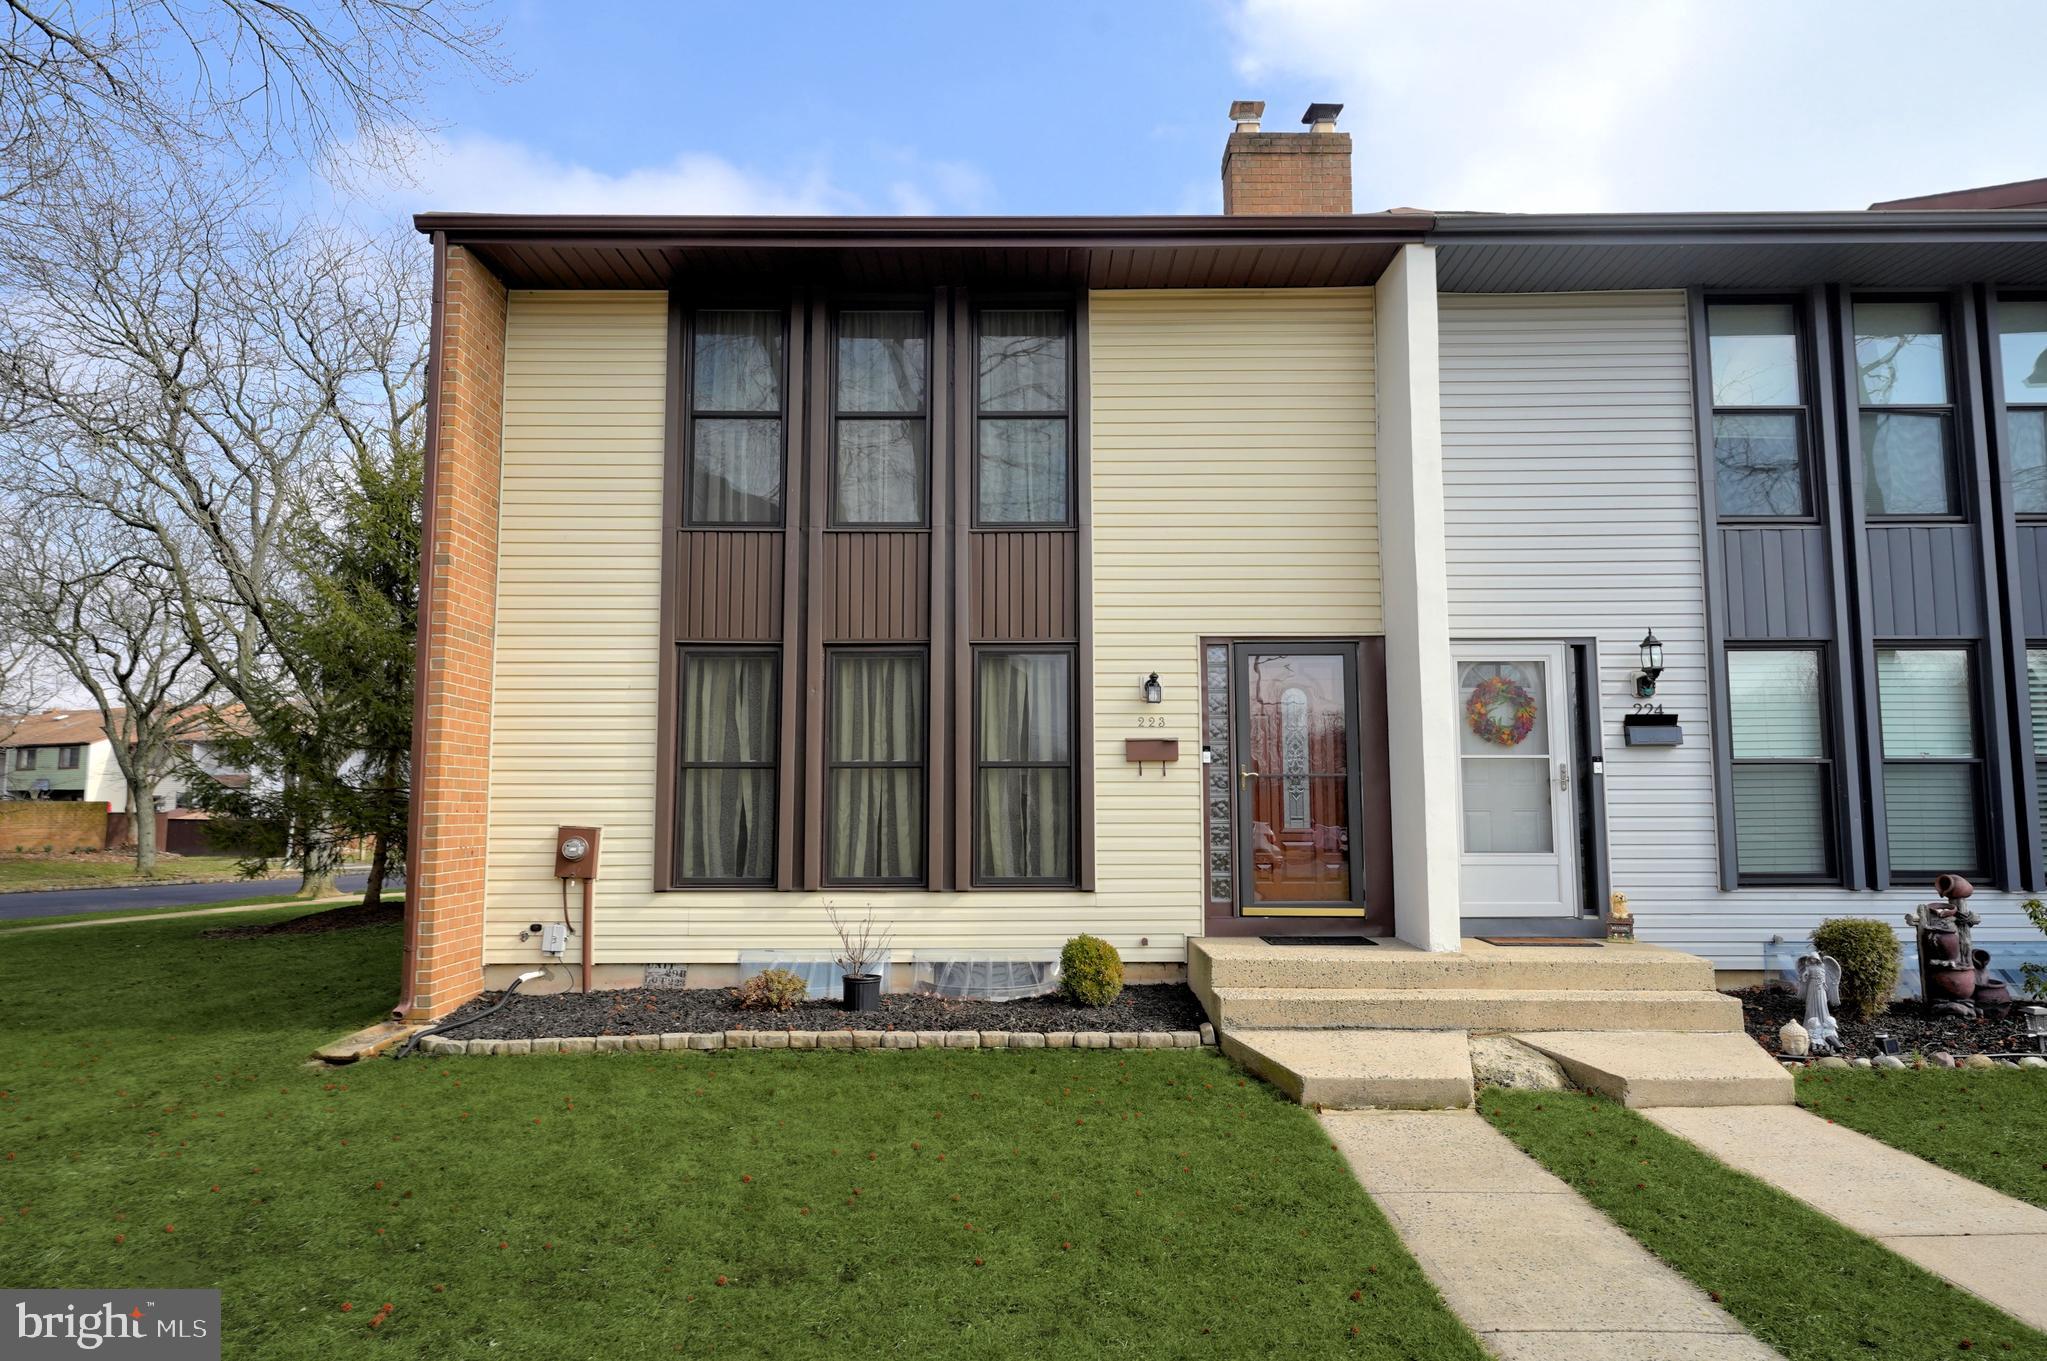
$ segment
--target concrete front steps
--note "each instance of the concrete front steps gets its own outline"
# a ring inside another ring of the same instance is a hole
[[[1716,991],[1710,961],[1636,942],[1604,942],[1596,947],[1502,947],[1467,939],[1458,952],[1428,953],[1389,939],[1375,946],[1273,946],[1255,938],[1199,938],[1189,942],[1189,980],[1219,1030],[1341,1029],[1496,1031],[1655,1031],[1740,1033],[1740,1003]]]

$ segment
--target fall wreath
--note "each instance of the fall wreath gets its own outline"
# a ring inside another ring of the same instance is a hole
[[[1470,730],[1482,740],[1501,746],[1516,746],[1526,739],[1535,725],[1537,709],[1535,700],[1528,690],[1507,676],[1495,675],[1480,682],[1471,690],[1466,706],[1467,724]],[[1497,710],[1510,706],[1512,713],[1511,723],[1504,723],[1494,716]]]

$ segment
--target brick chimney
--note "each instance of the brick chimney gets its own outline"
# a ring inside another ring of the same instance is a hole
[[[1228,140],[1222,163],[1225,214],[1347,214],[1351,212],[1351,135],[1336,130],[1335,121],[1342,104],[1312,103],[1301,120],[1309,129],[1304,133],[1263,132],[1260,127],[1265,105],[1259,101],[1235,101],[1229,113],[1236,126]]]

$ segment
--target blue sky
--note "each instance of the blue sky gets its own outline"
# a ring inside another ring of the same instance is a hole
[[[1861,207],[1873,199],[2047,174],[2046,3],[2012,0],[1938,6],[1889,0],[1666,0],[1429,4],[1416,0],[1040,0],[1030,4],[957,1],[505,0],[505,54],[526,78],[498,88],[448,84],[434,98],[440,132],[390,206],[537,211],[1151,213],[1219,211],[1218,164],[1232,98],[1267,99],[1267,126],[1291,128],[1313,98],[1346,103],[1343,126],[1356,136],[1357,206],[1564,210]]]

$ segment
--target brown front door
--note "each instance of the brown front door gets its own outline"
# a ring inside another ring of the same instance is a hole
[[[1238,910],[1245,916],[1355,918],[1365,916],[1365,876],[1362,872],[1357,647],[1348,643],[1244,643],[1234,646],[1233,686]]]

